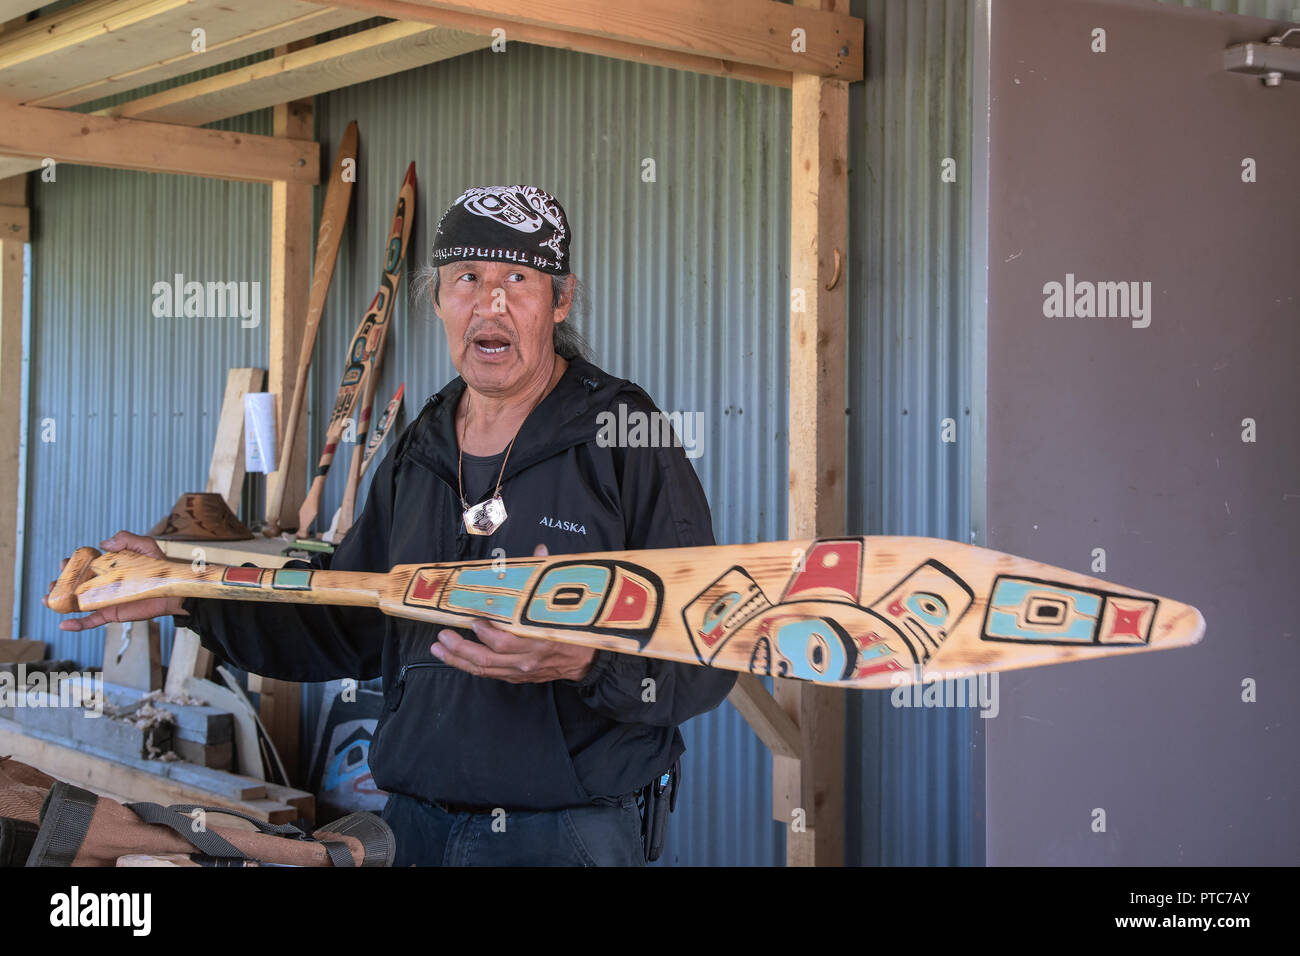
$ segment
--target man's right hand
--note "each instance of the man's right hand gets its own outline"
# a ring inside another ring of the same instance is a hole
[[[60,629],[67,631],[79,631],[100,626],[107,623],[146,620],[157,617],[186,614],[182,607],[184,597],[164,597],[145,599],[102,608],[80,618],[66,618],[60,622]],[[167,559],[165,555],[152,538],[123,531],[119,532],[99,544],[100,549],[107,552],[130,551],[154,558]],[[51,581],[43,602],[48,608],[48,595],[57,582]],[[65,558],[60,565],[60,573],[68,562]]]

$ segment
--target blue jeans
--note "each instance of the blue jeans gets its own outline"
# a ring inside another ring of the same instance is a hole
[[[645,866],[640,814],[632,793],[606,803],[553,811],[502,811],[494,813],[452,813],[410,796],[394,793],[389,796],[382,815],[394,833],[397,845],[394,866]]]

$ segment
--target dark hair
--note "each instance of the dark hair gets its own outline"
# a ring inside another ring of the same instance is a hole
[[[592,351],[591,346],[575,326],[575,320],[586,318],[588,299],[586,287],[573,272],[565,275],[550,275],[552,287],[552,308],[558,308],[567,292],[572,292],[572,301],[569,313],[565,320],[555,325],[553,329],[553,348],[558,355],[566,360],[591,357]],[[439,304],[440,276],[438,266],[431,262],[417,271],[412,287],[413,297]]]

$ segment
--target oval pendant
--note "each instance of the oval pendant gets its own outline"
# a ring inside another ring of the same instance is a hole
[[[499,494],[471,507],[463,512],[463,519],[467,532],[472,535],[483,536],[490,535],[500,528],[507,518],[507,512],[502,499]]]

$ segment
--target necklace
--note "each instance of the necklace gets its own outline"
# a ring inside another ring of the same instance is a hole
[[[463,510],[463,521],[469,535],[490,536],[503,525],[508,516],[503,500],[500,494],[500,488],[510,453],[523,423],[507,447],[495,489],[490,497],[471,507],[464,496],[463,479],[463,434],[459,440],[458,477],[459,495]],[[467,393],[466,400],[465,428],[468,428],[469,406],[469,397]],[[534,403],[533,410],[540,401]]]

